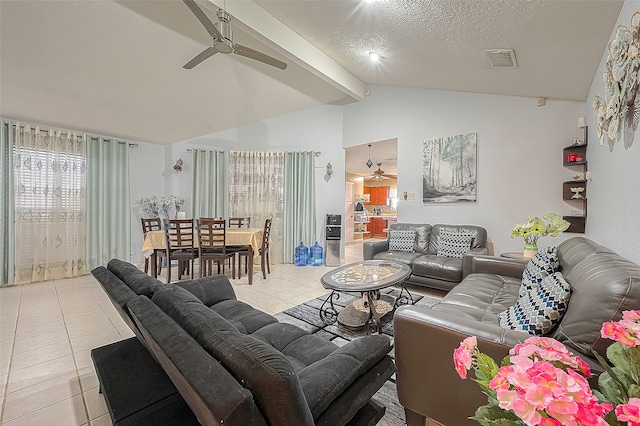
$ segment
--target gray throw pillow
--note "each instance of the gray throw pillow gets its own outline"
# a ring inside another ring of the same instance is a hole
[[[414,252],[414,245],[416,234],[416,230],[389,230],[389,251],[397,251]]]
[[[473,234],[468,231],[453,232],[445,230],[441,230],[438,245],[437,255],[453,258],[462,258],[466,252],[470,250],[471,245],[473,241]]]

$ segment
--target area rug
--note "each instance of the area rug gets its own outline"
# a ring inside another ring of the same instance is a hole
[[[279,321],[295,325],[309,332],[320,335],[340,346],[365,335],[365,331],[354,331],[346,328],[337,323],[327,326],[319,317],[320,308],[329,295],[325,295],[288,309],[275,315]],[[386,411],[384,416],[377,425],[383,426],[401,426],[406,424],[404,410],[398,401],[394,374],[375,395],[375,399],[386,406]],[[339,299],[333,301],[338,311],[361,297],[356,294],[340,293]],[[381,319],[383,333],[393,338],[393,310],[385,315]],[[416,306],[425,306],[429,307],[439,302],[440,299],[413,294],[413,298]],[[400,295],[400,291],[394,288],[381,289],[381,294],[385,294],[395,298]],[[394,358],[394,350],[389,354]]]

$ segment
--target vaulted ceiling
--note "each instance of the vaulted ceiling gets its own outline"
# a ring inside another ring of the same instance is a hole
[[[617,20],[623,0],[383,0],[368,2],[353,0],[231,0],[197,1],[215,23],[217,7],[224,7],[233,17],[234,41],[289,63],[284,71],[235,55],[216,54],[190,71],[181,67],[211,43],[211,38],[181,0],[97,1],[0,0],[0,115],[7,118],[161,144],[180,141],[318,105],[366,101],[369,85],[375,84],[585,101],[590,85]],[[514,48],[518,69],[492,69],[483,50],[495,48]],[[374,64],[369,61],[369,51],[380,53],[382,60]]]

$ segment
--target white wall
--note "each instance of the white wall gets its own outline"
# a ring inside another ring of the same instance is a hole
[[[316,151],[321,153],[315,160],[316,204],[316,238],[321,244],[324,239],[324,214],[329,213],[344,214],[345,160],[342,145],[342,107],[327,105],[288,114],[229,130],[178,143],[171,145],[168,155],[173,165],[177,158],[182,158],[185,163],[183,172],[178,176],[169,176],[168,183],[171,193],[185,197],[187,207],[190,202],[190,188],[191,154],[185,150],[196,147],[207,149],[261,151]],[[333,173],[328,183],[324,179],[326,165],[330,162],[333,167]]]
[[[165,162],[165,146],[139,142],[138,147],[130,150],[130,196],[132,209],[131,214],[131,262],[138,264],[144,260],[140,250],[143,243],[142,231],[140,219],[139,200],[144,197],[168,195],[170,194],[165,191],[165,181],[167,176]]]
[[[523,240],[510,238],[510,230],[530,212],[540,215],[549,212],[568,213],[573,207],[562,201],[562,182],[571,176],[571,171],[562,167],[562,147],[570,145],[572,138],[582,134],[577,125],[579,116],[585,116],[585,105],[581,102],[547,100],[546,106],[537,107],[537,99],[516,97],[381,86],[372,86],[370,95],[364,102],[344,106],[343,146],[347,147],[390,138],[398,138],[398,193],[415,192],[415,201],[398,200],[398,218],[399,222],[474,224],[486,227],[495,254],[507,251],[522,251]],[[422,204],[422,145],[425,140],[469,132],[477,132],[478,168],[478,199],[477,203]],[[538,242],[543,246],[555,244],[575,234],[564,234],[557,238],[545,237]],[[506,70],[495,70],[499,72],[511,72]]]
[[[600,67],[596,73],[587,100],[587,122],[589,126],[589,143],[587,155],[592,176],[592,181],[588,183],[588,192],[589,206],[586,233],[588,237],[630,259],[640,263],[640,252],[638,248],[640,240],[640,225],[639,221],[640,205],[640,132],[636,131],[633,145],[626,150],[622,140],[616,142],[610,151],[608,144],[600,146],[596,135],[597,123],[595,113],[591,107],[596,94],[604,98],[605,90],[602,79],[607,55],[605,50]],[[640,10],[640,0],[627,0],[622,9],[617,23],[612,32],[610,40],[614,37],[618,25],[630,26],[632,15]]]

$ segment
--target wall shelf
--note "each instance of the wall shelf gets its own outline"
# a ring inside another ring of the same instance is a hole
[[[571,224],[565,232],[576,233],[584,233],[586,229],[588,180],[586,180],[588,167],[587,156],[588,134],[588,125],[583,128],[583,143],[573,145],[563,148],[563,167],[572,169],[579,168],[583,178],[564,181],[562,184],[562,199],[573,208],[583,211],[583,215],[567,215],[562,217]],[[583,188],[583,191],[576,191],[577,188]]]

